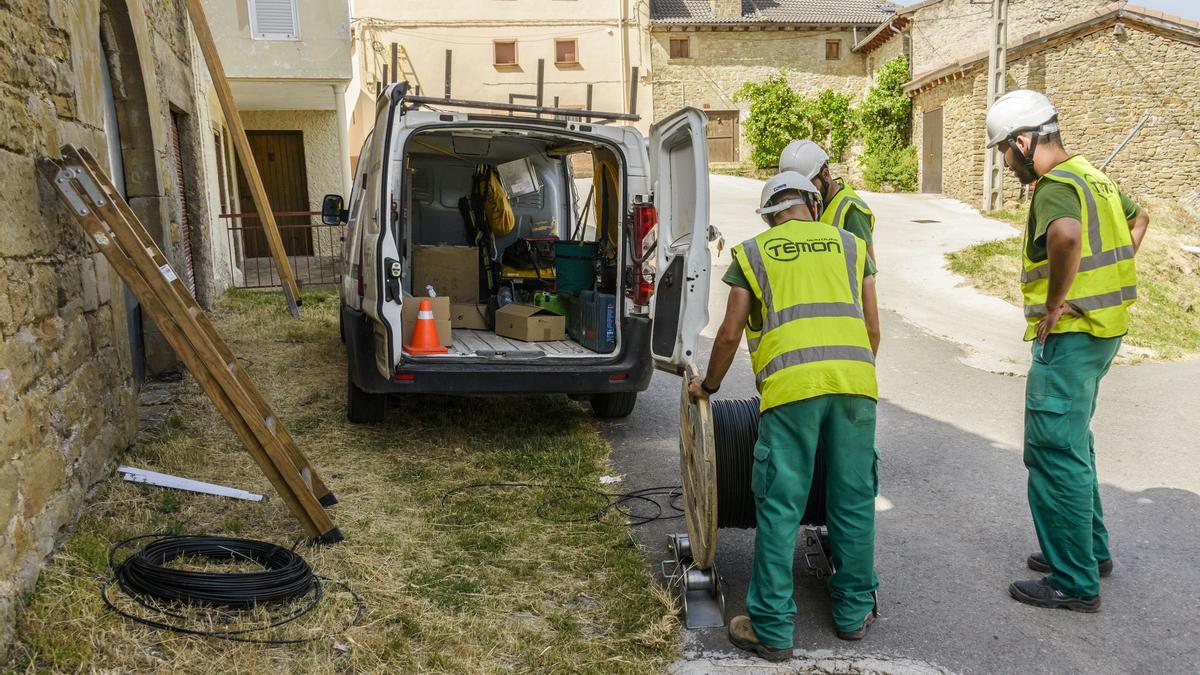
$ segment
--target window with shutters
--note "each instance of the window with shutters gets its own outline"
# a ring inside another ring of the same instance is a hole
[[[825,44],[825,60],[840,60],[841,56],[841,40],[827,40]]]
[[[494,42],[494,66],[510,66],[517,65],[517,44],[515,40],[498,40]]]
[[[577,40],[573,39],[555,39],[555,61],[556,65],[578,65]]]
[[[690,58],[690,42],[689,37],[670,37],[670,59],[683,59]]]
[[[300,40],[297,0],[248,0],[249,7],[251,38],[261,40]]]

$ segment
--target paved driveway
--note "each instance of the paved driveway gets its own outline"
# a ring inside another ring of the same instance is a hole
[[[881,398],[878,440],[883,453],[877,546],[882,616],[865,641],[851,646],[834,638],[825,587],[807,576],[797,580],[797,654],[790,670],[912,672],[939,670],[985,673],[1089,672],[1200,672],[1200,628],[1196,624],[1196,588],[1200,587],[1200,463],[1194,442],[1200,361],[1116,367],[1106,380],[1096,426],[1099,471],[1116,562],[1115,574],[1104,582],[1104,610],[1096,616],[1034,609],[1010,601],[1005,590],[1012,579],[1036,577],[1022,566],[1025,555],[1037,546],[1025,500],[1025,471],[1021,461],[1023,379],[1003,372],[1023,372],[1026,356],[1018,310],[960,287],[941,267],[941,252],[1013,232],[1008,225],[979,217],[962,204],[924,195],[864,195],[880,215],[877,229],[884,339],[879,364]],[[677,417],[679,379],[658,372],[631,418],[604,427],[615,448],[614,461],[628,488],[678,483]],[[732,245],[763,227],[753,212],[761,182],[714,175],[712,219]],[[672,667],[678,672],[780,672],[734,651],[722,630],[685,631],[686,659]],[[755,532],[720,530],[717,565],[727,584],[729,616],[742,612]],[[651,524],[635,531],[656,570],[667,533],[684,529],[679,520]],[[720,395],[747,398],[754,394],[747,354],[742,350]],[[724,291],[719,279],[730,259],[725,252],[714,268],[711,332],[723,313]]]

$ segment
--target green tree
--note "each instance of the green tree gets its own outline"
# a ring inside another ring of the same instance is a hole
[[[805,100],[791,89],[782,72],[760,82],[746,82],[733,96],[734,101],[750,101],[749,113],[745,123],[745,138],[752,147],[751,160],[756,167],[761,168],[776,166],[781,152],[792,139],[810,136],[811,126],[805,118]]]
[[[850,104],[852,97],[848,94],[839,94],[830,89],[826,89],[813,99],[805,101],[804,115],[813,131],[811,138],[823,147],[834,161],[841,161],[856,134],[856,115]]]
[[[908,143],[911,126],[911,99],[903,93],[902,87],[908,78],[908,64],[906,56],[897,56],[881,66],[876,75],[876,82],[857,109],[859,129],[866,150],[859,161],[864,170],[864,180],[869,188],[877,189],[884,183],[889,183],[898,189],[911,191],[916,189],[917,164],[915,150]]]

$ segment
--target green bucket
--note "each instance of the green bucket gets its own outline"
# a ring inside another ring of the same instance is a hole
[[[555,266],[556,288],[557,292],[562,293],[578,292],[592,289],[594,273],[592,263],[596,253],[596,242],[576,242],[560,241],[555,243]]]

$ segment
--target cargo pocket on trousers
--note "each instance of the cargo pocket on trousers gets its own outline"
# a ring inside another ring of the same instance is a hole
[[[1025,444],[1047,449],[1066,449],[1070,447],[1071,429],[1066,416],[1071,407],[1071,400],[1065,397],[1041,392],[1028,392],[1026,396],[1025,427]]]
[[[872,468],[873,492],[876,497],[878,497],[880,492],[879,485],[879,465],[881,458],[881,452],[877,445],[874,448],[874,458]]]
[[[753,493],[757,499],[764,499],[772,483],[775,475],[775,468],[771,461],[771,448],[759,443],[755,445],[753,454],[754,460],[751,479]]]

